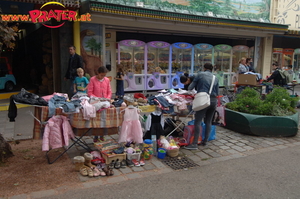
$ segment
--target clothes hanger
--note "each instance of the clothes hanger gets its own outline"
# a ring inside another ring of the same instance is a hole
[[[131,109],[136,108],[132,105],[129,105],[128,108]]]
[[[126,108],[132,109],[135,108],[133,105],[128,105]],[[127,109],[124,109],[119,112],[121,113]]]

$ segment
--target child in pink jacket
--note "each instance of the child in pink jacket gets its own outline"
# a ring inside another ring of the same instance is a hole
[[[109,101],[110,101],[112,94],[110,83],[110,81],[106,76],[106,75],[108,71],[105,66],[102,66],[98,68],[98,74],[94,76],[90,79],[90,82],[88,88],[88,96],[90,97],[94,97],[105,98]],[[98,136],[95,136],[94,138],[94,142],[97,142],[98,140]],[[99,138],[103,140],[103,137]]]
[[[98,68],[98,74],[92,77],[91,76],[90,82],[88,88],[88,96],[91,97],[107,98],[110,101],[112,94],[110,83],[110,80],[106,77],[107,71],[106,67],[102,66]]]

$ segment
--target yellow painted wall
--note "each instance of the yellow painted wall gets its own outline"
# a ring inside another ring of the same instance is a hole
[[[271,5],[272,11],[270,17],[271,18],[270,20],[275,23],[290,25],[289,28],[291,30],[300,30],[300,13],[296,8],[300,6],[300,0],[290,1],[277,0],[273,0]]]
[[[272,44],[273,40],[273,36],[271,35],[269,36],[264,38],[263,41],[263,50],[262,69],[262,77],[265,78],[265,77],[270,75],[272,64],[272,51],[273,47]]]
[[[112,93],[115,93],[116,91],[116,80],[113,78],[116,77],[116,58],[117,60],[116,53],[116,31],[105,31],[105,34],[109,34],[110,36],[110,38],[106,38],[105,41],[105,49],[106,51],[110,51],[111,55],[111,70],[108,74],[107,72],[107,76],[111,76],[112,78],[111,85]]]

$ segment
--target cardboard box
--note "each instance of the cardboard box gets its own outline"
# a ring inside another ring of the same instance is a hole
[[[255,86],[258,85],[256,78],[256,75],[248,74],[239,74],[238,79],[238,85],[251,85]]]

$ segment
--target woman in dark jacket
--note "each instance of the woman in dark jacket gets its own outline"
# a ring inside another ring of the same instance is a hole
[[[209,136],[211,129],[211,125],[214,113],[216,109],[217,105],[217,98],[219,90],[219,81],[216,77],[215,79],[210,96],[210,106],[206,107],[206,108],[199,111],[196,111],[195,116],[195,124],[194,122],[195,127],[194,138],[193,142],[189,145],[184,148],[186,149],[193,150],[197,150],[198,148],[197,143],[198,145],[198,139],[200,135],[200,129],[201,123],[204,117],[204,122],[206,126],[205,133],[205,137],[203,141],[202,140],[201,145],[205,146],[209,137]],[[204,72],[199,72],[190,85],[189,84],[188,90],[192,90],[193,89],[197,86],[197,93],[202,92],[207,92],[209,95],[209,90],[211,85],[213,76],[212,71],[213,67],[211,63],[206,63],[204,66]]]

